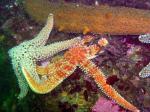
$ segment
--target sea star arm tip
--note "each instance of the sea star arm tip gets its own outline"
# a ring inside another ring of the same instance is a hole
[[[31,46],[31,42],[34,46],[38,47],[39,46],[44,46],[46,43],[49,37],[49,35],[52,30],[54,22],[53,14],[50,13],[48,16],[48,17],[47,21],[45,25],[35,38],[29,41],[28,40],[28,45],[29,43]],[[27,44],[26,42],[25,44]]]
[[[150,33],[146,33],[148,34],[141,35],[138,37],[139,41],[143,43],[150,43]]]
[[[147,66],[146,64],[146,67],[145,67],[140,71],[139,75],[141,78],[145,78],[150,77],[150,62]],[[150,43],[150,33],[146,33],[148,34],[141,35],[138,37],[139,41],[143,43]]]
[[[145,66],[140,72],[139,75],[141,78],[145,78],[150,77],[150,62],[147,66],[146,64],[146,68]]]

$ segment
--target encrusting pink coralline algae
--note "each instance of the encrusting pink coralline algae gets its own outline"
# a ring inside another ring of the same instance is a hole
[[[113,101],[112,100],[108,100],[102,97],[101,97],[97,100],[96,104],[92,107],[92,112],[127,112],[124,110],[120,107]]]

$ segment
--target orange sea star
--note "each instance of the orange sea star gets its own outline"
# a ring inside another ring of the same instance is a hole
[[[72,73],[76,68],[78,66],[87,74],[92,77],[97,84],[107,96],[111,98],[117,102],[117,103],[125,108],[134,112],[139,112],[139,110],[133,105],[127,101],[113,88],[109,85],[106,83],[106,79],[104,74],[103,73],[90,59],[94,57],[97,52],[101,51],[101,47],[106,45],[107,43],[108,42],[104,39],[103,39],[98,41],[99,45],[95,44],[90,46],[82,45],[84,44],[79,44],[68,50],[65,54],[56,60],[53,61],[53,63],[49,63],[48,66],[47,66],[43,68],[39,66],[37,66],[37,72],[42,76],[47,76],[47,79],[42,83],[36,83],[36,81],[29,75],[31,74],[27,72],[26,68],[22,67],[22,69],[23,73],[27,75],[26,79],[29,85],[33,91],[43,94],[48,92],[52,90],[53,89]]]

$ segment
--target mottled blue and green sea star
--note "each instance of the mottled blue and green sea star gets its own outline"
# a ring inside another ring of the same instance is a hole
[[[51,45],[45,45],[48,39],[50,33],[53,27],[53,14],[49,14],[47,22],[43,29],[42,29],[36,37],[31,40],[26,41],[15,47],[11,48],[8,52],[10,57],[11,57],[13,68],[17,77],[20,89],[20,93],[18,97],[19,99],[25,97],[28,91],[28,84],[25,79],[26,75],[22,73],[22,72],[21,68],[24,67],[26,68],[29,73],[30,73],[32,78],[38,83],[42,83],[42,82],[47,79],[42,77],[40,78],[36,71],[36,62],[39,61],[44,60],[56,54],[61,51],[62,51],[71,47],[75,44],[81,41],[81,39],[80,37],[76,37],[76,38],[64,41],[62,41],[50,44]]]
[[[143,78],[150,77],[150,63],[147,65],[140,71],[139,76]],[[143,42],[141,43],[146,43],[150,44],[150,34],[148,33],[149,34],[141,35],[140,35],[138,39],[139,39],[139,41]]]

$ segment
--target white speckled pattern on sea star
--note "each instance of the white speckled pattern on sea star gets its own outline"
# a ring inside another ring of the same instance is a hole
[[[145,67],[140,71],[139,76],[143,78],[150,77],[150,62],[147,66],[146,64],[146,67]],[[150,45],[150,34],[146,34],[144,35],[140,35],[139,37],[139,41],[141,41],[143,43],[149,43]]]
[[[36,70],[36,61],[38,61],[46,59],[61,51],[69,48],[80,41],[82,39],[79,37],[64,41],[53,43],[49,45],[45,45],[47,41],[51,30],[52,30],[53,26],[53,14],[50,14],[48,17],[47,23],[45,26],[35,38],[31,40],[27,41],[24,42],[17,46],[10,49],[8,53],[12,60],[12,62],[13,68],[18,79],[18,81],[20,89],[20,93],[18,97],[21,98],[25,96],[27,94],[28,90],[28,85],[25,79],[25,74],[22,74],[21,67],[25,67],[27,70],[31,75],[31,76],[37,83],[41,83],[41,82],[46,79],[41,79],[37,73]]]

